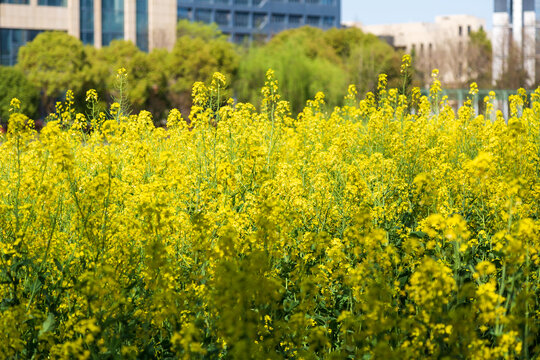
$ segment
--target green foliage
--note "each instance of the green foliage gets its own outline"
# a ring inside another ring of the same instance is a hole
[[[167,68],[169,54],[169,50],[161,48],[152,50],[147,56],[147,60],[149,67],[149,71],[146,79],[150,86],[148,90],[145,108],[153,113],[156,119],[164,119],[169,110],[173,107],[170,103],[168,95],[170,91],[167,84],[169,75],[163,70]]]
[[[218,26],[218,25],[214,23],[208,24],[201,22],[192,22],[188,20],[183,19],[178,22],[177,27],[177,38],[182,38],[180,37],[187,36],[193,38],[200,38],[206,40],[214,40],[212,39],[226,40],[227,38],[221,31]]]
[[[83,46],[80,41],[63,32],[45,32],[21,49],[19,66],[33,83],[43,90],[45,111],[53,111],[53,105],[68,88],[74,91],[76,109],[84,109],[82,89],[96,88],[102,106],[120,96],[115,85],[118,69],[125,68],[128,75],[123,98],[128,100],[133,111],[150,110],[155,116],[156,122],[164,119],[169,108],[177,108],[187,115],[191,106],[191,88],[196,81],[209,81],[213,73],[219,71],[232,81],[229,91],[222,94],[223,101],[233,94],[240,100],[260,104],[261,96],[258,90],[263,83],[267,68],[274,68],[282,95],[289,99],[292,111],[299,112],[308,100],[314,98],[317,91],[325,91],[327,103],[332,106],[342,104],[347,84],[355,84],[360,95],[375,88],[378,73],[387,73],[389,85],[398,86],[400,56],[388,45],[372,35],[364,34],[360,29],[334,29],[326,31],[310,27],[304,27],[279,33],[268,43],[246,48],[231,44],[216,25],[182,20],[177,25],[177,41],[171,50],[157,48],[150,53],[141,52],[132,42],[121,40],[112,41],[110,45],[99,49]]]
[[[0,66],[0,125],[6,127],[9,116],[10,102],[12,98],[18,98],[21,102],[21,110],[30,117],[34,118],[37,113],[40,95],[38,90],[24,75],[24,74],[14,67],[6,67]]]
[[[471,31],[469,35],[469,39],[472,45],[477,45],[483,49],[486,53],[491,53],[492,51],[492,45],[490,40],[486,32],[483,28],[481,28],[477,31]]]
[[[259,48],[251,50],[246,59],[241,63],[236,84],[236,93],[239,99],[245,102],[260,103],[262,94],[253,90],[262,83],[267,68],[275,69],[276,77],[280,85],[280,91],[286,98],[290,99],[291,109],[297,113],[309,98],[313,98],[318,90],[323,89],[332,103],[338,103],[343,96],[343,90],[346,86],[345,74],[342,69],[326,59],[316,58],[310,58],[303,51],[296,52],[301,45],[291,42],[287,42],[274,47]]]
[[[323,30],[308,27],[286,31],[279,34],[267,44],[260,47],[250,49],[241,63],[236,86],[237,95],[241,101],[248,101],[254,103],[260,103],[261,94],[252,90],[257,88],[263,83],[265,74],[268,68],[275,70],[276,77],[280,86],[280,91],[286,98],[290,99],[291,109],[296,112],[300,110],[308,99],[313,98],[317,91],[324,91],[330,102],[337,104],[343,96],[343,90],[346,86],[346,75],[338,64],[339,60],[330,46],[324,42],[313,42],[313,38],[322,38]]]
[[[374,36],[365,34],[360,29],[332,29],[325,32],[320,29],[309,27],[302,28],[281,32],[266,45],[250,49],[245,55],[241,64],[235,88],[240,100],[258,103],[261,95],[251,90],[261,85],[267,68],[274,69],[283,95],[290,100],[292,110],[298,113],[308,99],[314,98],[317,91],[324,90],[329,104],[340,105],[345,94],[346,84],[355,84],[361,94],[374,89],[378,74],[384,72],[389,74],[390,85],[394,85],[399,78],[400,57],[391,47]]]
[[[372,34],[365,34],[360,29],[356,28],[337,29],[333,28],[324,33],[324,40],[331,46],[342,61],[344,70],[348,74],[347,83],[356,85],[357,89],[360,94],[364,94],[368,91],[374,91],[377,83],[377,75],[383,73],[388,75],[388,85],[394,87],[400,87],[400,67],[401,57],[399,53],[394,51],[392,47]]]
[[[151,84],[149,76],[150,70],[150,64],[148,60],[148,55],[140,50],[131,41],[117,40],[113,40],[110,45],[96,52],[95,56],[92,60],[92,70],[96,79],[99,79],[100,88],[100,92],[105,92],[107,89],[110,97],[118,98],[119,95],[116,89],[117,75],[117,70],[121,68],[125,68],[128,74],[127,97],[135,110],[140,110],[145,106],[151,90]]]
[[[55,100],[69,89],[73,90],[75,94],[81,94],[86,85],[88,79],[86,74],[89,69],[89,62],[83,45],[78,39],[63,32],[45,32],[40,34],[31,42],[20,48],[17,67],[22,70],[30,81],[42,90],[44,97],[43,101],[47,110],[52,111],[52,106]]]
[[[206,81],[210,80],[214,72],[218,71],[230,78],[237,72],[239,57],[234,45],[227,41],[225,37],[219,31],[215,29],[215,25],[207,25],[200,23],[188,23],[180,21],[179,26],[179,32],[182,36],[178,38],[172,50],[168,55],[165,71],[168,84],[168,101],[174,107],[182,108],[187,113],[191,104],[191,89],[194,83],[201,80]]]
[[[492,69],[491,65],[492,61],[492,45],[486,32],[482,28],[477,31],[472,31],[469,35],[469,44],[467,54],[468,59],[467,61],[469,68],[468,74],[469,76],[468,83],[475,81],[480,88],[490,88],[492,84]]]

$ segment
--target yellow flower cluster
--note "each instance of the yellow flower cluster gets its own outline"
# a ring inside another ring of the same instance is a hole
[[[321,92],[295,117],[288,103],[281,98],[272,70],[267,72],[261,108],[224,98],[227,79],[217,73],[209,84],[194,83],[193,108],[186,118],[177,110],[170,111],[166,129],[155,127],[150,112],[128,115],[123,97],[101,112],[95,89],[86,94],[88,113],[75,113],[73,95],[69,92],[40,133],[20,110],[20,103],[14,99],[7,133],[0,135],[0,300],[0,358],[117,359],[121,358],[334,359],[532,359],[540,356],[540,95],[528,99],[521,92],[512,97],[509,123],[493,108],[494,94],[486,98],[485,113],[476,113],[469,100],[457,113],[440,97],[440,84],[436,70],[429,96],[422,96],[418,89],[387,89],[387,76],[380,76],[376,91],[358,101],[356,88],[351,85],[343,107],[329,109]],[[407,74],[411,59],[405,56],[402,72]],[[120,81],[127,76],[125,70],[118,71]],[[478,92],[473,83],[471,97]]]

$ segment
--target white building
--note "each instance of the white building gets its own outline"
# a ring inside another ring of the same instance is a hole
[[[533,86],[536,78],[536,30],[538,26],[535,8],[535,0],[494,0],[493,29],[492,46],[493,44],[493,83],[496,84],[501,78],[507,67],[509,66],[522,68],[527,73],[527,86]]]
[[[395,47],[414,55],[416,68],[423,73],[424,80],[428,81],[432,70],[435,68],[439,69],[441,78],[446,85],[456,84],[468,81],[466,72],[467,60],[463,55],[467,48],[469,33],[485,28],[485,20],[471,15],[436,16],[435,22],[417,22],[379,25],[362,25],[358,23],[345,23],[345,25],[359,27],[364,31],[374,34],[386,40]]]

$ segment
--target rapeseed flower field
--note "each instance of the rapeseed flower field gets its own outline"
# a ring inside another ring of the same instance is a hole
[[[540,219],[540,90],[529,96],[521,89],[510,100],[510,114],[507,120],[493,106],[494,96],[484,98],[485,110],[475,114],[476,86],[471,86],[470,98],[456,113],[442,95],[436,71],[430,93],[423,97],[418,89],[387,89],[386,76],[380,76],[378,90],[359,101],[352,85],[344,107],[329,109],[321,92],[294,117],[287,102],[280,98],[278,84],[269,70],[260,107],[225,99],[226,78],[216,73],[211,84],[196,83],[193,88],[193,107],[187,120],[175,109],[169,113],[166,129],[154,126],[150,112],[128,115],[122,101],[113,103],[107,111],[99,109],[99,93],[87,92],[87,113],[75,113],[70,92],[41,131],[35,131],[32,121],[19,111],[20,103],[14,98],[7,132],[0,138],[0,357],[11,359],[173,359],[532,359],[540,356]],[[409,59],[405,58],[402,70],[406,73]]]

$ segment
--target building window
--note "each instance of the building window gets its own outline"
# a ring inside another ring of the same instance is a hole
[[[38,5],[43,6],[59,6],[66,7],[67,5],[67,0],[38,0]]]
[[[178,19],[187,19],[191,21],[201,21],[207,23],[215,22],[223,30],[231,31],[231,41],[237,42],[237,33],[249,33],[250,42],[254,40],[254,34],[263,34],[266,39],[280,31],[289,28],[295,28],[305,25],[326,29],[340,26],[339,1],[335,0],[177,0]]]
[[[218,25],[225,26],[229,26],[230,24],[230,12],[228,11],[216,11],[215,17],[215,21]]]
[[[536,41],[536,54],[539,55],[540,55],[540,41]],[[536,30],[536,39],[540,39],[540,28],[537,27]],[[540,73],[536,73],[540,75]]]
[[[463,30],[461,24],[458,28],[458,35],[461,36],[462,36],[462,34]]]
[[[281,24],[285,23],[285,15],[283,14],[272,14],[271,17],[271,22],[275,24]]]
[[[195,13],[194,20],[206,23],[211,23],[212,21],[212,11],[209,9],[195,9]]]
[[[245,12],[237,12],[235,13],[234,22],[234,26],[237,27],[249,27],[249,13]]]
[[[468,25],[467,28],[467,34],[470,35],[471,31],[471,25]]]
[[[318,16],[307,16],[306,21],[306,23],[307,25],[318,26],[320,25],[320,17]]]
[[[0,0],[0,4],[4,3],[11,4],[29,4],[29,0]]]
[[[80,33],[81,41],[85,44],[94,45],[94,4],[93,0],[81,0],[80,5]]]
[[[141,50],[145,51],[149,51],[149,40],[148,17],[148,0],[136,0],[136,39],[137,45]]]
[[[302,22],[302,16],[300,15],[289,15],[289,24],[294,25],[300,25]]]
[[[324,16],[323,19],[323,26],[327,27],[331,27],[335,25],[335,17],[331,16]]]
[[[192,16],[192,12],[191,8],[179,7],[177,12],[178,18],[179,19],[185,19],[190,20]]]
[[[11,29],[3,28],[0,31],[0,65],[11,66],[16,64],[19,48],[23,46],[28,42],[32,41],[42,30]]]
[[[124,0],[102,0],[102,46],[108,46],[113,39],[124,39]]]
[[[254,13],[253,16],[253,27],[258,29],[262,29],[266,24],[267,20],[267,14],[265,13]]]

